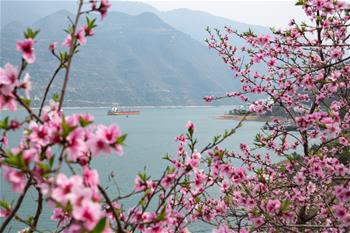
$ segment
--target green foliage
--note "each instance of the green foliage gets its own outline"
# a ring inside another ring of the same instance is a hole
[[[63,30],[68,34],[72,34],[73,30],[73,26],[71,25],[69,25],[67,29]]]
[[[79,122],[80,120],[80,125],[83,127],[85,127],[92,123],[91,121],[86,120],[82,117],[80,117]]]
[[[261,215],[260,214],[258,207],[254,207],[253,211],[252,212],[253,216],[257,217]]]
[[[166,218],[166,209],[165,206],[157,217],[156,220],[159,221],[164,221]]]
[[[24,162],[23,154],[21,153],[17,154],[13,154],[10,152],[8,152],[8,156],[5,160],[5,163],[9,165],[10,166],[17,168],[21,170],[24,170],[26,167],[25,160]]]
[[[4,208],[2,209],[10,210],[11,208],[11,207],[7,202],[6,200],[0,200],[0,207]]]
[[[8,129],[9,125],[9,117],[4,118],[6,119],[0,121],[0,129]]]
[[[124,145],[124,141],[126,140],[127,136],[127,134],[123,134],[123,135],[117,138],[116,143],[116,144],[123,145]]]
[[[103,218],[96,224],[95,228],[89,233],[102,233],[105,228],[106,224],[106,218]]]
[[[305,1],[303,0],[299,0],[294,4],[297,6],[303,6],[305,3]]]
[[[65,50],[65,52],[60,52],[59,55],[60,61],[62,64],[66,62],[68,58],[68,54]]]
[[[289,208],[290,204],[291,204],[289,200],[283,200],[282,203],[281,207],[281,211],[285,213],[285,212],[289,212]]]
[[[21,97],[21,101],[27,106],[29,107],[31,103],[31,99]]]
[[[172,160],[171,159],[171,158],[169,154],[166,154],[166,155],[161,158],[168,161]]]
[[[33,216],[29,216],[26,221],[29,225],[31,225],[33,221]]]
[[[40,30],[33,31],[31,28],[27,28],[27,29],[24,33],[24,37],[27,39],[35,39],[35,38],[38,34]]]
[[[43,163],[38,163],[37,165],[41,168],[44,173],[44,177],[48,178],[47,177],[47,175],[51,170],[51,168],[49,164]]]
[[[280,172],[282,173],[286,173],[287,171],[286,166],[284,164],[280,164],[282,165],[279,167]]]
[[[148,178],[145,170],[143,172],[139,172],[138,175],[140,178],[142,182],[146,182],[149,177]]]
[[[92,29],[98,26],[95,24],[96,18],[91,19],[88,17],[86,17],[86,20],[87,24],[86,24],[88,29]]]
[[[257,36],[251,29],[250,27],[248,31],[243,33],[244,36],[249,36],[256,37]]]
[[[56,102],[59,102],[59,94],[57,93],[56,92],[53,96],[53,100]]]
[[[63,137],[67,137],[75,128],[76,127],[70,127],[65,120],[64,116],[62,119],[63,119],[62,121]]]
[[[49,160],[49,164],[50,168],[52,168],[54,163],[55,157],[56,156],[52,156]]]

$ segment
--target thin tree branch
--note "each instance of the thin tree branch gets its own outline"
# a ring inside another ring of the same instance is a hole
[[[55,78],[61,69],[62,67],[62,62],[57,68],[54,73],[45,90],[44,96],[43,96],[39,111],[39,117],[41,116],[42,110],[44,106],[45,101],[49,90]]]
[[[1,224],[0,232],[4,232],[7,226],[15,216],[21,205],[28,190],[31,184],[32,178],[29,178],[23,191],[23,192],[18,199],[16,204],[15,206],[8,217],[5,220],[2,225]]]
[[[72,30],[71,35],[72,41],[69,52],[67,62],[66,71],[63,86],[61,90],[61,92],[58,110],[59,112],[61,109],[63,104],[65,93],[67,86],[69,78],[71,64],[72,62],[72,58],[74,54],[75,50],[76,37],[75,35],[79,20],[82,7],[84,1],[82,0],[80,0],[74,24],[72,26]]]
[[[117,223],[118,231],[118,233],[125,233],[127,232],[123,230],[120,220],[117,213],[116,212],[114,206],[113,208],[113,204],[108,196],[108,195],[105,191],[102,186],[99,185],[98,188],[104,198],[111,209],[113,215]]]
[[[33,219],[33,222],[30,227],[31,228],[29,232],[30,233],[34,232],[37,226],[37,224],[39,220],[39,218],[42,212],[43,202],[43,196],[40,189],[38,188],[36,188],[36,189],[38,193],[38,198],[37,203],[38,201],[37,209],[35,215]]]

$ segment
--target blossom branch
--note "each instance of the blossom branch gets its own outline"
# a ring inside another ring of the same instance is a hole
[[[47,96],[47,95],[52,84],[55,78],[59,72],[62,68],[63,63],[60,63],[60,64],[56,69],[47,86],[45,90],[44,95],[42,99],[41,104],[39,110],[39,117],[41,116],[42,110],[44,106]]]
[[[72,39],[72,42],[69,51],[67,60],[66,71],[63,85],[61,91],[61,92],[58,109],[60,111],[62,107],[64,99],[65,93],[67,86],[69,78],[71,65],[73,56],[75,51],[76,41],[76,31],[78,24],[80,16],[80,14],[83,4],[84,1],[83,0],[79,0],[79,3],[75,19],[74,23],[72,26],[72,31],[70,35]]]
[[[118,233],[127,233],[124,231],[119,218],[117,213],[108,195],[105,191],[102,186],[101,187],[99,184],[98,189],[101,193],[104,198],[109,206],[114,218],[116,221],[118,229]]]

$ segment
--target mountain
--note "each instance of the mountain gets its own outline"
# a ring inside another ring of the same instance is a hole
[[[1,0],[0,3],[1,16],[0,17],[0,22],[1,27],[2,27],[13,21],[18,21],[22,23],[27,25],[32,24],[41,18],[54,13],[59,9],[69,11],[74,13],[78,5],[76,0],[57,1],[57,0],[48,1],[26,0],[27,1],[19,0]],[[125,13],[132,15],[136,15],[147,12],[155,13],[158,12],[157,9],[147,4],[141,2],[117,1],[112,1],[112,6],[110,11],[117,11]]]
[[[137,15],[148,12],[154,13],[165,22],[178,30],[188,34],[193,38],[203,43],[205,39],[208,35],[205,29],[208,26],[212,28],[217,28],[221,29],[225,26],[228,25],[240,31],[245,31],[251,28],[254,32],[264,34],[269,33],[269,29],[266,27],[255,25],[251,25],[221,17],[210,14],[206,12],[186,9],[177,9],[169,11],[160,11],[150,5],[141,2],[129,1],[112,1],[112,6],[110,11],[115,11],[133,15]],[[13,21],[19,21],[22,23],[31,24],[48,14],[52,14],[58,10],[56,9],[61,9],[73,12],[76,8],[76,1],[1,1],[1,27]],[[239,45],[243,43],[240,41],[233,41]],[[32,9],[29,12],[28,9]]]
[[[232,74],[215,53],[188,35],[175,29],[152,13],[144,13],[134,16],[119,12],[111,12],[96,30],[96,36],[89,38],[88,42],[75,57],[66,96],[67,104],[72,105],[95,105],[104,103],[108,105],[113,102],[118,102],[123,105],[192,105],[203,104],[202,96],[213,94],[223,94],[227,91],[234,89],[238,81],[231,78]],[[33,87],[32,96],[40,98],[51,75],[57,63],[47,50],[50,42],[57,41],[62,42],[65,36],[63,29],[67,23],[67,16],[73,17],[69,11],[61,10],[38,20],[31,25],[35,29],[40,28],[41,32],[38,37],[36,46],[37,62],[29,70],[33,80]],[[4,26],[1,30],[1,66],[7,61],[17,64],[20,54],[15,51],[15,41],[22,36],[22,32],[25,27],[19,22],[14,22]],[[60,74],[55,82],[50,96],[59,91],[63,80],[63,74]]]
[[[246,32],[249,28],[258,34],[264,34],[269,33],[269,29],[266,27],[254,25],[251,25],[232,20],[225,18],[213,15],[206,12],[193,10],[183,8],[164,12],[158,12],[158,16],[165,22],[172,26],[178,30],[186,33],[190,35],[195,39],[203,43],[208,34],[205,29],[209,26],[211,29],[216,28],[223,30],[225,26],[230,26],[235,29],[241,32]],[[242,45],[242,41],[234,41],[238,45]]]

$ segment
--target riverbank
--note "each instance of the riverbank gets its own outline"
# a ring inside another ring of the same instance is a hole
[[[277,119],[281,121],[286,121],[287,119],[287,118],[272,116],[263,116],[253,115],[249,115],[247,116],[246,117],[246,121],[257,121],[261,122],[272,121],[273,119]],[[241,121],[244,117],[244,115],[240,115],[224,114],[226,115],[218,116],[217,119],[224,120],[232,120]]]

